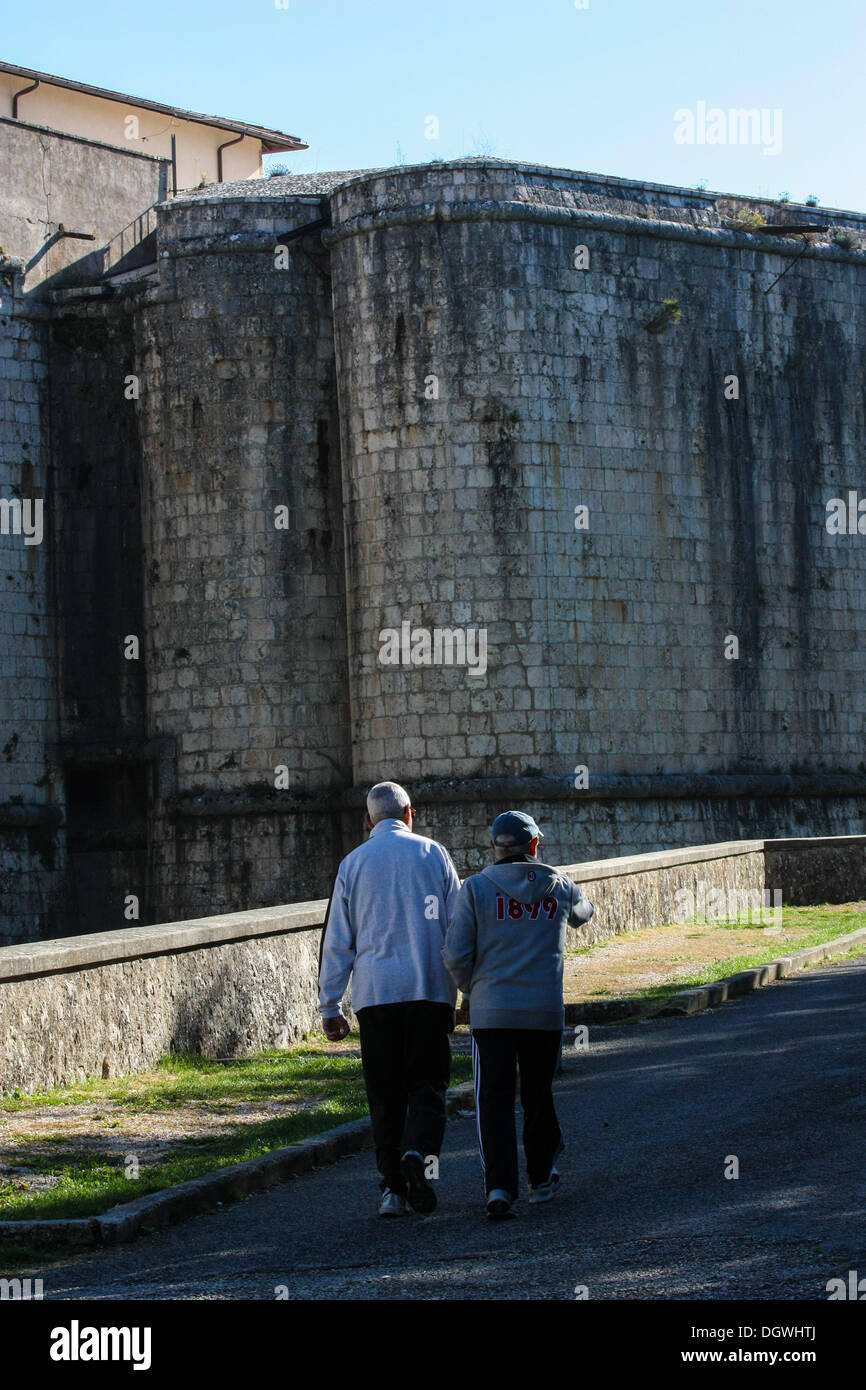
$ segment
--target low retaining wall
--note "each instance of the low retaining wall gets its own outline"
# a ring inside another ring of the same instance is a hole
[[[729,842],[680,850],[630,856],[565,866],[564,871],[578,882],[595,906],[595,914],[586,926],[569,932],[569,944],[573,946],[596,943],[626,930],[683,919],[677,892],[684,890],[707,897],[711,891],[760,893],[766,888],[764,846],[767,842],[750,840]]]
[[[216,1056],[234,1056],[295,1041],[315,1026],[319,941],[327,901],[321,901],[0,949],[0,1094],[18,1087],[29,1090],[94,1075],[116,1075],[140,1070],[173,1050]]]
[[[845,902],[866,899],[866,836],[847,836],[810,839],[779,839],[764,841],[765,873],[767,882],[782,889],[784,902],[794,906],[820,902]]]
[[[0,949],[0,1093],[40,1088],[98,1074],[117,1075],[145,1068],[172,1050],[231,1057],[296,1041],[317,1024],[316,981],[321,930],[327,903],[323,900]],[[782,890],[784,903],[841,902],[866,896],[866,835],[725,843],[565,866],[597,907],[593,921],[571,934],[573,945],[592,943],[626,930],[676,920],[679,890],[695,893]]]

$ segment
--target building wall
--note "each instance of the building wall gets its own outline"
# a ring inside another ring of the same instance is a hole
[[[20,98],[19,119],[55,132],[64,131],[87,140],[162,159],[170,159],[172,132],[176,138],[178,189],[196,187],[204,177],[211,182],[217,181],[217,150],[220,145],[235,138],[233,132],[189,121],[130,103],[113,101],[72,90],[43,83],[39,88]],[[241,142],[232,145],[223,151],[223,177],[225,181],[258,177],[261,173],[261,141],[246,135]],[[13,96],[29,83],[18,75],[0,72],[0,115],[11,117]]]
[[[545,835],[539,852],[546,862],[636,854],[750,838],[759,826],[775,837],[815,835],[844,836],[866,831],[862,778],[840,779],[802,779],[803,785],[782,789],[787,778],[722,778],[640,778],[639,791],[629,778],[600,779],[596,792],[569,791],[570,783],[543,786],[544,779],[519,779],[502,789],[479,780],[438,784],[405,782],[418,810],[415,830],[446,844],[461,875],[478,871],[490,862],[490,826],[501,809],[519,808],[534,816]],[[690,795],[674,782],[696,783]],[[741,783],[736,792],[729,783]]]
[[[138,899],[138,920],[151,920],[147,820],[153,769],[145,747],[145,686],[143,660],[130,649],[130,638],[144,642],[143,607],[144,559],[141,530],[141,459],[135,398],[134,295],[112,300],[73,299],[56,308],[49,325],[52,451],[59,463],[51,537],[57,575],[58,669],[60,735],[54,756],[64,780],[68,863],[65,917],[67,932],[80,933],[85,922],[94,932],[128,925],[129,896]]]
[[[55,284],[95,284],[103,270],[103,246],[170,191],[170,171],[165,161],[141,153],[111,148],[0,116],[0,183],[4,193],[0,210],[0,241],[7,254],[23,259],[27,267],[25,285],[28,291],[64,271]],[[93,234],[93,242],[58,235],[60,223],[69,231]]]
[[[362,838],[363,791],[385,776],[407,784],[421,811],[417,828],[448,845],[462,874],[483,863],[492,816],[511,803],[541,819],[547,859],[562,862],[766,834],[857,833],[866,828],[862,753],[864,554],[859,535],[828,535],[825,502],[857,486],[864,397],[863,253],[763,241],[721,226],[735,199],[524,166],[465,161],[332,182],[276,180],[173,200],[159,208],[158,271],[106,296],[92,265],[93,284],[44,304],[19,292],[0,355],[6,484],[55,488],[46,552],[0,537],[9,556],[0,693],[5,940],[121,925],[119,907],[135,893],[143,921],[163,921],[326,895],[340,857]],[[402,626],[486,632],[485,673],[448,665],[383,666],[380,634]],[[123,660],[117,637],[139,633],[140,659]],[[291,234],[332,215],[332,230]],[[729,375],[739,378],[739,399],[724,398]],[[589,268],[575,269],[575,246],[587,248]],[[577,506],[588,508],[588,528],[574,528]]]

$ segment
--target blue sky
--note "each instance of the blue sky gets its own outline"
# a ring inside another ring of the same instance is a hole
[[[863,0],[724,0],[590,0],[585,10],[570,0],[292,0],[203,0],[153,0],[133,7],[103,0],[41,0],[38,5],[6,7],[0,52],[6,61],[187,108],[261,123],[301,136],[311,149],[285,158],[293,171],[344,169],[483,154],[682,185],[803,200],[814,193],[823,206],[866,210],[864,93],[866,10]],[[676,111],[707,110],[764,109],[775,134],[753,144],[732,143],[730,122],[715,125],[719,143],[676,143]],[[438,120],[438,139],[425,138],[431,115]]]

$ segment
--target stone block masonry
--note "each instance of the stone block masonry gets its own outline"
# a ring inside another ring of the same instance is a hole
[[[192,199],[169,205],[161,223],[162,284],[139,316],[139,355],[144,374],[140,409],[145,478],[144,528],[153,562],[146,576],[144,627],[150,735],[172,742],[171,806],[163,799],[153,805],[152,912],[164,916],[179,902],[201,914],[327,890],[340,821],[279,812],[346,784],[348,741],[343,527],[329,283],[320,253],[279,254],[276,239],[319,218],[319,199],[281,200],[252,211],[245,198],[216,204]],[[215,815],[191,817],[182,814],[202,796]],[[230,813],[237,795],[245,802],[243,820]]]
[[[857,526],[866,386],[862,338],[866,219],[854,213],[821,214],[832,226],[814,241],[742,230],[732,215],[746,202],[774,225],[816,220],[816,210],[495,160],[466,160],[423,167],[248,181],[190,193],[159,205],[154,264],[81,286],[82,266],[64,267],[66,289],[17,296],[0,356],[4,478],[17,487],[34,457],[33,487],[55,488],[39,558],[4,536],[10,563],[0,623],[6,663],[0,673],[0,853],[4,854],[1,940],[16,941],[247,910],[328,894],[338,860],[361,839],[364,789],[386,776],[405,783],[422,811],[417,828],[445,842],[463,873],[483,863],[489,822],[505,805],[523,805],[541,820],[548,855],[561,863],[767,835],[844,835],[864,831],[864,647],[866,543]],[[828,530],[827,502],[855,495],[853,531]],[[398,659],[382,660],[386,633],[400,634]]]
[[[22,262],[0,255],[0,505],[0,549],[0,941],[54,936],[60,928],[65,866],[65,840],[60,833],[59,782],[47,758],[47,741],[57,737],[57,686],[56,635],[52,597],[52,551],[48,529],[54,495],[47,424],[48,354],[45,308],[24,296]],[[40,507],[42,537],[24,534],[26,503],[34,520]]]
[[[451,169],[373,175],[337,191],[331,233],[344,464],[347,480],[348,589],[359,596],[349,613],[357,781],[376,778],[384,760],[413,777],[479,778],[495,763],[500,775],[560,775],[580,763],[594,776],[857,767],[863,745],[860,675],[848,659],[863,624],[866,592],[849,584],[866,553],[857,542],[842,549],[825,528],[826,500],[860,472],[862,259],[827,251],[768,289],[789,262],[776,237],[756,259],[754,240],[691,220],[667,221],[674,209],[651,208],[646,221],[580,207],[581,178],[505,166],[464,171],[459,186]],[[377,633],[406,619],[429,628],[482,624],[488,633],[488,678],[472,681],[457,667],[384,668],[377,660]],[[739,398],[725,399],[727,376],[738,377]],[[737,637],[739,658],[726,659],[726,634]],[[586,247],[588,266],[575,268],[575,245]],[[575,529],[577,506],[588,509],[588,526]]]

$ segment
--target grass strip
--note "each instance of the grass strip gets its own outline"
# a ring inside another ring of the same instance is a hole
[[[689,972],[671,977],[654,985],[632,990],[629,995],[640,1005],[659,1002],[682,990],[710,983],[809,947],[824,944],[866,926],[866,912],[847,909],[836,905],[783,908],[783,927],[789,930],[793,927],[797,929],[796,936],[781,940],[775,937],[763,940],[752,949],[700,966]],[[751,926],[757,930],[766,930],[755,923],[750,924],[735,920],[712,921],[712,928],[744,930]],[[862,947],[855,946],[840,959],[856,956],[866,951],[865,942]]]
[[[50,1175],[58,1180],[52,1187],[34,1192],[24,1174],[0,1182],[0,1220],[53,1219],[98,1215],[113,1206],[205,1174],[217,1168],[251,1159],[368,1114],[360,1058],[326,1052],[308,1044],[276,1054],[266,1053],[225,1063],[196,1056],[172,1054],[146,1075],[84,1081],[67,1088],[54,1088],[32,1096],[4,1098],[0,1110],[19,1111],[43,1105],[59,1106],[103,1101],[119,1103],[127,1114],[155,1113],[201,1101],[225,1106],[228,1113],[240,1102],[299,1098],[316,1101],[311,1108],[269,1120],[244,1124],[242,1120],[217,1136],[181,1139],[160,1157],[137,1165],[137,1176],[128,1176],[127,1155],[74,1148],[74,1137],[21,1135],[23,1154],[15,1157],[15,1166],[33,1176]],[[470,1079],[471,1065],[468,1056],[453,1057],[452,1084]],[[57,1154],[26,1154],[26,1143],[57,1144]],[[122,1136],[116,1135],[115,1146],[122,1146]]]

